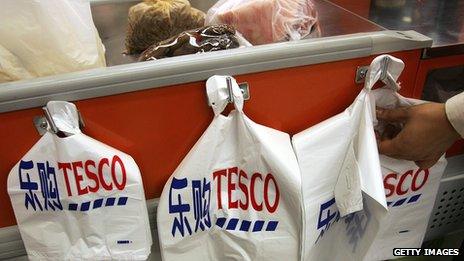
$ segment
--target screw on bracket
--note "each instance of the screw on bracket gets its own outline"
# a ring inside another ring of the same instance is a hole
[[[367,74],[369,66],[360,66],[362,67],[358,67],[356,71],[355,82],[357,84],[363,83]]]

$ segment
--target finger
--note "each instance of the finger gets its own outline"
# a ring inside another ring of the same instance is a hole
[[[433,166],[437,163],[440,158],[440,156],[429,159],[416,161],[415,160],[416,165],[422,169],[427,169]]]
[[[423,169],[427,169],[433,166],[438,161],[436,160],[423,160],[421,161],[415,161],[415,163],[419,168]]]
[[[381,138],[381,133],[380,135],[379,131],[375,130],[374,133],[375,131],[375,135],[377,147],[379,147],[380,142]]]
[[[386,124],[384,130],[383,134],[382,132],[381,140],[387,140],[395,138],[401,130],[401,129],[396,126],[392,124]]]
[[[378,120],[381,120],[389,122],[406,122],[409,117],[409,113],[408,108],[404,107],[403,108],[389,109],[376,108],[376,113]]]
[[[402,147],[400,146],[398,146],[398,140],[396,137],[395,139],[391,139],[381,140],[379,144],[379,153],[390,157],[396,158],[400,158],[403,156]]]

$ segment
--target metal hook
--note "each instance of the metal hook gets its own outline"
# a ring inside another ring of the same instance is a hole
[[[387,81],[388,73],[388,65],[389,67],[390,58],[386,56],[382,60],[382,66],[381,71],[380,80],[385,82],[386,79]]]
[[[57,128],[51,115],[47,107],[46,106],[42,107],[42,108],[45,114],[45,118],[46,118],[48,124],[49,124],[52,131],[52,132],[56,134],[58,132],[58,128]]]
[[[250,93],[249,84],[246,82],[242,82],[244,83],[238,83],[239,88],[243,95],[243,98],[245,102],[251,98]],[[232,87],[232,80],[230,77],[226,77],[226,82],[228,90],[228,103],[233,103],[234,101],[234,99]],[[209,99],[207,97],[207,100],[208,106],[212,106],[210,103]]]
[[[388,72],[388,68],[391,60],[389,57],[384,57],[381,62],[381,72],[379,80],[383,82],[388,85],[394,86],[398,89],[400,88],[398,84],[396,82]],[[367,66],[357,67],[355,79],[355,83],[359,84],[365,81],[369,68],[369,66]]]
[[[33,122],[38,132],[41,136],[45,134],[47,130],[47,129],[49,125],[51,130],[54,134],[58,134],[59,131],[47,107],[46,106],[42,107],[42,108],[44,112],[44,116],[36,116],[33,118]],[[79,110],[77,110],[79,123],[79,128],[82,129],[85,127],[85,122],[84,124],[83,118]]]
[[[390,63],[391,62],[393,61],[390,57],[386,56],[382,58],[381,62],[380,75],[379,80],[380,80],[388,87],[396,91],[400,90],[402,88],[401,87],[395,78],[388,71]],[[367,75],[369,71],[370,66],[363,66],[357,68],[355,78],[355,83],[359,84],[360,83],[364,82]]]
[[[390,57],[387,56],[382,59],[382,68],[380,78],[381,81],[391,88],[392,88],[397,91],[401,89],[400,85],[397,82],[392,76],[392,75],[388,73],[388,68],[391,61]]]
[[[226,80],[228,91],[228,101],[229,103],[233,103],[234,101],[234,97],[232,87],[232,81],[231,77],[227,77]]]
[[[77,110],[78,117],[79,123],[79,127],[82,131],[83,128],[85,128],[85,123],[81,114],[79,110]]]

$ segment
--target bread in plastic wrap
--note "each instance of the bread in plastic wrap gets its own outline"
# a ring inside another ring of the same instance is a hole
[[[204,20],[205,14],[201,11],[192,7],[188,0],[146,0],[130,8],[128,16],[128,24],[126,38],[126,54],[137,54],[142,52],[152,45],[179,34],[184,31],[204,26]]]
[[[298,40],[309,35],[316,29],[315,26],[317,22],[317,13],[314,4],[309,0],[220,0],[207,12],[206,21],[206,25],[223,23],[231,25],[247,39],[251,44],[255,45],[264,44],[289,40]]]

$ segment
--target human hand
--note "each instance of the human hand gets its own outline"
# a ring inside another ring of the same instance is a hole
[[[379,121],[384,121],[391,124],[387,126],[392,126],[400,124],[404,124],[403,128],[397,132],[390,127],[386,129],[386,133],[380,137],[379,148],[380,153],[393,158],[415,161],[416,165],[423,169],[432,167],[453,143],[458,140],[460,136],[449,122],[446,113],[444,104],[436,103],[428,103],[420,105],[400,108],[390,110],[386,109],[377,109],[377,117]]]

